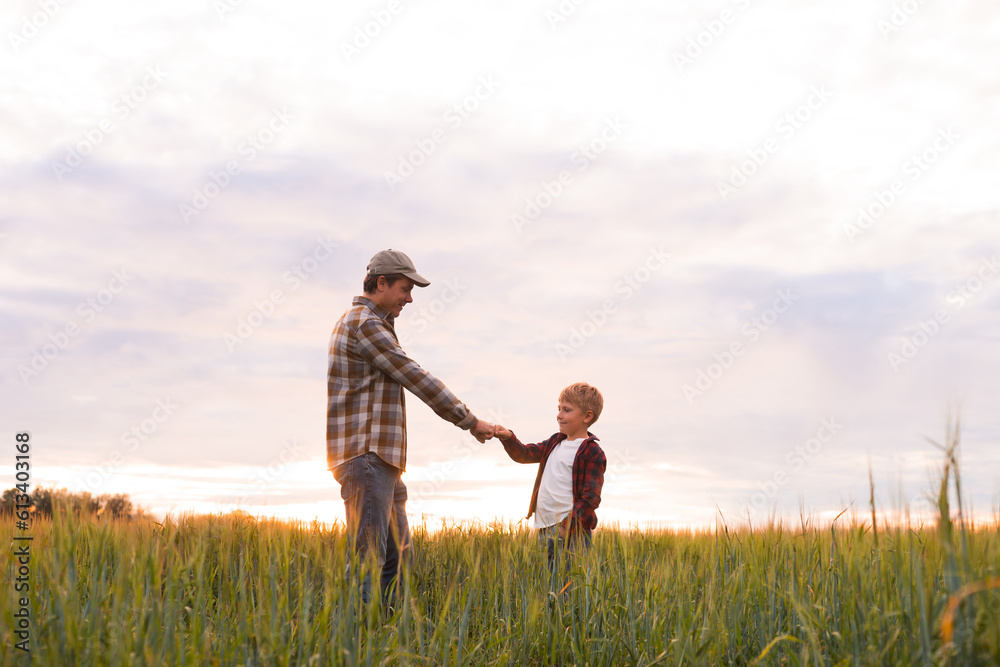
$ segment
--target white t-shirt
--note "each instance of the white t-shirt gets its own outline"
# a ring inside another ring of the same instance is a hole
[[[572,470],[576,454],[584,438],[573,440],[563,440],[552,451],[547,459],[539,487],[534,518],[534,525],[536,529],[552,526],[560,522],[571,513],[573,507]]]

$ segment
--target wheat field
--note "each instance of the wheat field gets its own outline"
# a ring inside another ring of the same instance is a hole
[[[570,559],[569,570],[550,578],[534,534],[508,525],[414,531],[414,560],[393,610],[359,603],[356,587],[345,580],[347,541],[340,528],[257,519],[244,514],[184,516],[168,519],[97,520],[62,511],[32,522],[31,661],[39,665],[988,665],[1000,665],[1000,521],[968,525],[949,504],[949,486],[958,482],[946,461],[938,497],[940,516],[928,525],[883,525],[872,517],[843,519],[828,526],[771,524],[698,533],[599,529],[589,552]],[[3,665],[28,664],[24,652],[13,649],[14,561],[7,549],[5,594],[0,597]],[[4,518],[0,532],[9,544],[15,533],[14,521]]]

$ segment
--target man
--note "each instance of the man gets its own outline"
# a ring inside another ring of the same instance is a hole
[[[353,544],[355,567],[360,567],[371,556],[381,569],[381,591],[387,602],[403,564],[411,560],[409,530],[405,512],[407,490],[400,477],[406,464],[407,440],[405,417],[404,387],[413,393],[443,418],[470,432],[482,443],[493,436],[493,425],[478,419],[441,381],[423,369],[401,349],[393,324],[404,306],[412,301],[411,293],[414,286],[427,287],[430,283],[417,272],[409,256],[392,249],[377,252],[368,265],[363,290],[333,328],[329,350],[328,377],[327,446],[328,465],[339,483],[346,510],[348,533]],[[369,603],[371,595],[370,575],[366,574],[362,586],[362,599]]]

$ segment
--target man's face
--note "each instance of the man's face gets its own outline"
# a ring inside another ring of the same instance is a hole
[[[394,282],[391,286],[387,286],[387,280],[383,278],[379,280],[378,286],[378,290],[373,300],[381,306],[385,308],[395,317],[399,317],[402,309],[406,304],[412,302],[411,292],[415,284],[410,278],[402,277]]]

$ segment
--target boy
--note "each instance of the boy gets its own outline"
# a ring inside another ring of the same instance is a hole
[[[494,435],[499,438],[511,459],[520,463],[540,463],[527,517],[535,516],[534,525],[538,530],[541,543],[546,546],[550,570],[554,564],[556,543],[571,547],[582,541],[585,548],[590,546],[592,532],[597,523],[595,510],[600,505],[606,462],[605,454],[588,428],[596,422],[602,411],[604,399],[598,390],[586,383],[574,383],[560,392],[557,417],[560,430],[542,443],[523,445],[511,431],[500,425],[495,426]]]

